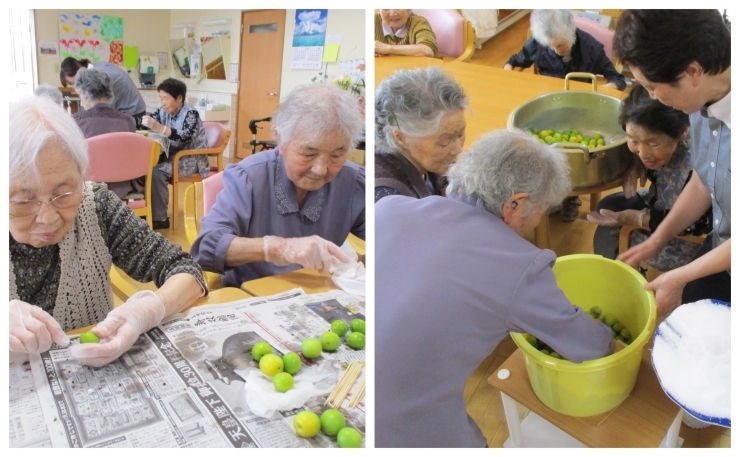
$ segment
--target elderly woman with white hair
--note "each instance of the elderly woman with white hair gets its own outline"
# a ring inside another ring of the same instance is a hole
[[[49,98],[57,104],[61,105],[63,101],[63,95],[59,89],[55,87],[45,83],[38,86],[34,91],[34,95],[41,96],[45,96]]]
[[[511,71],[514,67],[529,68],[532,64],[536,65],[541,75],[563,78],[570,72],[586,72],[604,76],[608,82],[604,86],[624,91],[626,80],[615,68],[611,60],[607,57],[602,44],[588,33],[576,28],[572,13],[567,10],[533,10],[530,17],[532,37],[526,41],[520,52],[511,56],[503,68]]]
[[[389,195],[404,195],[418,198],[444,194],[446,172],[461,152],[464,145],[466,124],[464,113],[468,106],[468,98],[454,79],[435,65],[424,69],[398,71],[382,82],[376,91],[375,104],[376,131],[375,136],[375,201]]]
[[[532,37],[526,41],[520,52],[511,56],[504,66],[505,70],[511,70],[515,67],[528,68],[534,63],[541,75],[563,78],[570,72],[586,72],[603,76],[607,81],[604,87],[622,90],[626,87],[626,78],[616,70],[611,60],[607,57],[602,44],[592,36],[576,27],[572,14],[567,10],[533,10],[530,18]],[[563,199],[561,216],[563,221],[572,222],[578,217],[579,207],[583,204],[578,196]]]
[[[71,117],[59,106],[44,97],[30,97],[11,106],[10,137],[9,231],[10,289],[9,346],[12,352],[42,352],[48,350],[53,342],[59,345],[70,344],[64,332],[97,323],[92,330],[101,340],[101,344],[76,345],[70,349],[70,356],[88,365],[101,366],[117,358],[132,346],[140,334],[157,325],[163,318],[189,306],[206,291],[200,267],[181,248],[154,232],[103,184],[86,182],[84,178],[89,160],[84,136]],[[109,273],[111,264],[115,264],[133,278],[143,282],[154,281],[159,290],[138,292],[114,310]]]
[[[525,132],[500,130],[483,136],[450,168],[447,198],[434,196],[422,199],[390,195],[375,204],[376,274],[375,403],[376,447],[486,447],[486,439],[467,413],[463,393],[468,377],[510,332],[527,332],[548,344],[564,357],[576,363],[609,355],[614,347],[611,329],[571,304],[557,284],[552,269],[556,257],[553,251],[539,249],[523,237],[531,233],[548,207],[570,191],[569,169],[564,154],[540,144]]]
[[[276,149],[259,153],[226,167],[223,176],[224,188],[208,215],[201,221],[201,230],[191,249],[192,254],[205,270],[222,273],[222,285],[239,287],[245,281],[304,268],[328,272],[338,263],[349,260],[339,247],[350,233],[365,239],[365,169],[347,160],[348,153],[357,143],[363,129],[363,122],[355,97],[333,85],[314,84],[296,87],[280,104],[272,119],[272,134],[278,144]]]

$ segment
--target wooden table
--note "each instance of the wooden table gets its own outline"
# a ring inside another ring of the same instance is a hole
[[[274,295],[294,288],[301,287],[306,293],[310,294],[330,291],[338,288],[332,282],[330,274],[321,274],[314,270],[309,270],[301,269],[295,271],[244,282],[241,286],[242,290],[256,297]]]
[[[498,68],[462,62],[451,62],[443,64],[442,69],[452,75],[469,97],[470,111],[466,116],[467,125],[466,129],[467,145],[471,144],[484,134],[497,129],[506,129],[509,116],[513,110],[537,97],[545,94],[564,90],[564,79],[514,71],[508,71]],[[547,214],[544,214],[540,225],[535,233],[536,245],[541,248],[546,248],[550,245],[547,236]],[[573,195],[591,194],[591,209],[595,210],[601,191],[616,187],[619,183],[614,183],[607,186],[601,186],[597,189],[584,189],[574,192]],[[622,99],[626,93],[614,89],[599,87],[598,92]],[[592,90],[591,84],[575,81],[570,81],[570,90]],[[385,68],[381,71],[376,69],[376,85],[389,74]]]
[[[622,404],[610,411],[592,417],[572,417],[555,412],[539,400],[531,387],[522,351],[518,348],[488,380],[489,384],[501,391],[507,423],[509,428],[511,444],[515,447],[533,446],[538,437],[536,433],[527,432],[525,423],[520,424],[516,402],[531,410],[529,414],[536,413],[531,424],[541,417],[550,424],[540,421],[539,428],[546,428],[551,424],[577,441],[572,440],[566,444],[572,446],[584,445],[591,447],[678,447],[678,434],[682,417],[682,410],[665,395],[651,365],[649,351],[644,351],[639,373],[635,386],[630,395]],[[504,369],[510,370],[510,376],[506,379],[498,379],[498,373]],[[539,441],[536,445],[548,445]]]
[[[379,82],[391,75],[394,71],[401,69],[410,69],[423,68],[432,65],[441,65],[445,62],[441,59],[429,57],[395,56],[384,56],[374,58],[375,70],[375,79],[376,89]]]

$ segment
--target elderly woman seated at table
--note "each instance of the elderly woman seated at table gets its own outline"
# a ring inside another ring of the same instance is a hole
[[[363,122],[355,97],[333,85],[316,85],[297,86],[281,103],[272,118],[272,133],[277,143],[277,149],[258,153],[226,168],[223,175],[224,188],[208,215],[202,219],[200,234],[191,248],[192,255],[205,270],[222,273],[222,285],[239,287],[245,281],[303,268],[329,272],[337,262],[345,262],[349,260],[339,247],[350,233],[365,239],[365,172],[363,168],[347,160],[349,150],[355,146],[363,130]]]
[[[100,366],[114,360],[131,347],[140,334],[158,324],[163,318],[187,307],[204,294],[205,287],[200,268],[181,248],[154,232],[103,184],[85,182],[84,177],[89,160],[84,137],[72,118],[60,107],[44,97],[30,97],[11,106],[10,139],[9,230],[10,350],[14,352],[42,352],[48,350],[52,342],[65,346],[70,342],[63,332],[93,324],[98,324],[91,330],[101,338],[101,344],[76,345],[71,350],[71,356],[88,365]],[[154,281],[159,288],[156,292],[144,291],[135,294],[114,310],[109,273],[112,262],[137,281]]]
[[[534,63],[541,75],[563,78],[570,72],[586,72],[603,76],[608,82],[603,86],[623,91],[626,86],[626,78],[617,71],[612,62],[606,55],[603,44],[584,31],[577,29],[571,12],[567,10],[533,10],[530,17],[532,37],[526,41],[520,52],[511,56],[504,66],[505,70],[511,70],[515,67],[528,68]],[[578,196],[565,198],[561,215],[563,221],[570,222],[577,219],[582,202]]]
[[[169,78],[160,83],[157,88],[162,106],[153,112],[151,116],[144,116],[142,124],[152,130],[165,136],[169,140],[168,153],[160,155],[160,163],[154,168],[152,178],[152,216],[154,229],[164,229],[169,228],[169,219],[167,213],[169,194],[167,186],[173,175],[173,159],[180,150],[204,149],[207,147],[205,131],[202,121],[196,108],[186,102],[187,87],[181,80]],[[179,160],[179,176],[185,178],[197,173],[203,178],[207,177],[210,171],[208,155],[187,155]]]
[[[76,74],[74,86],[76,91],[79,95],[82,104],[85,110],[75,113],[73,117],[82,131],[86,138],[113,132],[136,132],[136,122],[132,116],[123,113],[114,108],[110,104],[114,97],[110,76],[100,71],[93,69],[80,69]],[[139,193],[144,191],[143,179],[112,183],[108,183],[108,189],[124,200],[130,192]]]
[[[426,19],[413,13],[408,9],[398,10],[382,9],[375,13],[375,56],[395,55],[432,57],[441,58],[438,49],[435,35]]]
[[[621,104],[619,120],[628,137],[627,147],[636,155],[637,165],[651,182],[649,190],[618,192],[604,198],[598,203],[597,211],[586,216],[589,221],[599,225],[594,234],[594,253],[614,259],[618,254],[620,228],[624,225],[633,225],[642,228],[631,233],[630,246],[644,242],[668,214],[692,175],[687,140],[689,125],[688,115],[651,98],[647,90],[638,84]],[[684,265],[696,257],[702,245],[675,238],[664,246],[658,254],[646,260],[647,264],[662,271],[667,271]],[[712,228],[712,211],[711,208],[680,235],[699,235],[709,233]]]
[[[450,168],[447,198],[432,196],[421,200],[398,195],[387,197],[376,203],[376,358],[376,447],[485,447],[486,439],[467,414],[463,393],[468,377],[510,332],[527,332],[548,344],[565,358],[577,363],[611,354],[614,345],[610,328],[573,306],[557,285],[552,269],[556,257],[554,251],[538,249],[523,237],[531,233],[545,211],[570,191],[569,169],[563,153],[541,144],[525,132],[500,130],[482,137]]]
[[[376,92],[375,108],[376,126],[375,181],[375,202],[388,195],[398,194],[419,198],[443,194],[447,170],[461,152],[464,144],[466,123],[464,113],[468,106],[468,99],[459,85],[436,65],[423,69],[398,71],[382,82]]]

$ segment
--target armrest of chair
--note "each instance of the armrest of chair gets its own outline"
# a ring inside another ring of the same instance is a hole
[[[620,254],[624,252],[629,249],[630,238],[632,231],[643,228],[638,226],[630,225],[625,225],[621,227],[619,235],[619,252]]]
[[[116,267],[112,264],[110,271],[110,276],[113,293],[124,301],[126,300],[139,291],[138,289],[126,281],[120,274],[116,269]]]
[[[473,55],[475,51],[475,45],[476,37],[475,30],[472,23],[466,19],[463,27],[463,37],[465,48],[463,52],[455,61],[467,62]]]

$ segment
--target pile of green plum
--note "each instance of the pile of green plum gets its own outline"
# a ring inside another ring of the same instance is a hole
[[[254,360],[259,363],[260,372],[273,379],[273,385],[278,392],[284,393],[292,389],[294,385],[293,376],[301,369],[302,365],[300,356],[294,352],[290,352],[281,357],[273,353],[273,348],[265,341],[259,341],[252,347],[252,355]],[[356,350],[363,349],[365,345],[365,321],[361,319],[354,319],[348,324],[341,320],[336,320],[331,323],[331,331],[324,332],[319,339],[313,338],[307,338],[302,342],[301,353],[306,359],[315,359],[322,355],[322,351],[335,352],[341,343],[341,338],[350,331],[346,339],[346,344]]]
[[[605,324],[611,328],[614,339],[618,340],[628,345],[632,342],[632,335],[629,329],[619,322],[613,314],[604,314],[599,306],[593,306],[589,311],[589,315]],[[522,334],[527,342],[544,354],[557,359],[565,359],[549,346],[532,335],[527,333]]]
[[[565,142],[578,143],[585,145],[590,149],[594,149],[605,145],[605,138],[599,133],[595,133],[591,136],[584,135],[576,129],[566,130],[547,129],[539,130],[535,127],[528,131],[541,143],[550,144]]]
[[[343,414],[339,411],[335,409],[328,409],[322,412],[321,416],[310,410],[305,410],[298,413],[294,418],[294,428],[297,435],[306,438],[311,438],[317,435],[321,430],[326,436],[335,437],[340,448],[360,448],[362,445],[362,435],[355,429],[346,425],[346,420]]]

